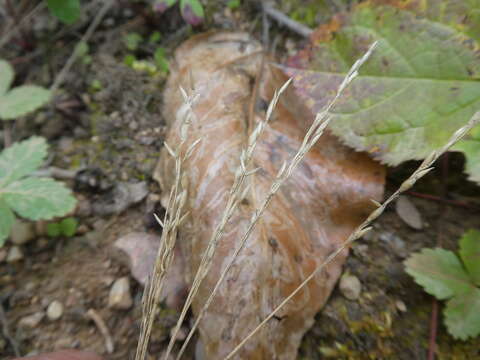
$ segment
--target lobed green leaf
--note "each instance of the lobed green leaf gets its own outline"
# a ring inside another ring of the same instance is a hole
[[[35,171],[43,162],[47,154],[47,144],[44,138],[35,136],[23,141],[15,143],[11,146],[0,153],[0,191],[1,193],[3,188],[10,183],[19,179]]]
[[[1,195],[12,209],[21,216],[33,220],[45,219],[47,220],[58,216],[62,216],[71,211],[75,208],[76,200],[72,195],[70,190],[61,183],[49,178],[26,178],[12,183],[3,189]]]
[[[472,288],[467,292],[448,301],[444,313],[445,318],[444,321],[448,331],[452,336],[458,339],[466,340],[470,337],[475,337],[480,335],[480,289],[476,288]]]
[[[476,285],[480,285],[480,231],[471,229],[460,239],[460,248],[459,253],[462,260],[469,274],[473,281]]]
[[[58,19],[67,24],[71,24],[75,22],[79,18],[81,11],[80,4],[80,0],[47,0],[47,5],[52,14],[58,18]]]
[[[16,118],[27,114],[39,108],[49,102],[51,95],[50,91],[41,87],[33,85],[24,85],[13,89],[0,98],[0,118],[4,120],[12,120]]]
[[[351,65],[374,41],[380,41],[370,60],[362,67],[358,77],[349,88],[345,97],[333,111],[332,132],[348,145],[360,151],[370,152],[375,158],[390,165],[396,165],[407,160],[424,158],[433,150],[442,146],[455,131],[466,123],[480,107],[480,62],[478,38],[468,38],[477,31],[470,18],[465,20],[466,26],[458,26],[459,13],[480,13],[480,1],[462,2],[447,0],[441,2],[425,0],[425,12],[414,9],[407,11],[402,7],[379,5],[366,2],[355,7],[351,12],[339,15],[329,24],[319,28],[314,34],[313,51],[301,53],[290,59],[286,72],[294,76],[294,88],[313,112],[317,112],[329,101]],[[466,153],[472,162],[478,163],[478,151],[476,146]]]
[[[0,249],[4,245],[5,241],[9,235],[12,227],[15,221],[15,218],[13,213],[8,206],[4,200],[0,196]]]
[[[453,252],[445,250],[441,248],[429,249],[426,248],[421,251],[410,256],[404,263],[406,267],[406,272],[414,278],[415,282],[423,287],[426,292],[441,300],[447,299],[457,295],[465,293],[471,290],[473,286],[471,279],[462,266],[461,262]]]
[[[0,97],[1,97],[7,92],[11,85],[14,77],[14,73],[13,69],[10,64],[6,61],[2,60],[0,60]]]

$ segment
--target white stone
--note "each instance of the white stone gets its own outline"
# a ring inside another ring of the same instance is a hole
[[[25,222],[18,220],[14,224],[11,231],[10,239],[13,244],[18,245],[22,245],[34,239],[35,237],[35,229],[34,231],[35,225],[32,223]]]
[[[22,260],[24,257],[22,250],[17,246],[12,246],[9,251],[7,256],[6,261],[9,263],[13,263]]]
[[[57,320],[61,318],[63,314],[64,308],[62,303],[56,300],[52,302],[51,302],[47,309],[47,316],[49,320],[53,321]]]
[[[355,276],[347,273],[341,276],[339,287],[341,292],[347,299],[352,300],[356,300],[359,298],[361,291],[361,285],[360,280]]]
[[[113,284],[110,291],[109,297],[108,306],[115,309],[124,310],[128,309],[132,306],[133,302],[130,292],[130,285],[128,277],[123,277],[116,280]]]

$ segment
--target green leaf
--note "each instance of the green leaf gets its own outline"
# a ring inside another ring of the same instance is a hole
[[[0,193],[4,187],[13,181],[17,180],[31,173],[41,165],[47,154],[47,144],[44,138],[40,137],[32,137],[24,141],[15,143],[11,146],[0,153]]]
[[[480,335],[480,289],[476,288],[472,288],[467,292],[448,301],[444,311],[445,323],[450,334],[457,339],[466,340],[470,337],[475,337]]]
[[[169,69],[169,63],[166,57],[165,50],[165,49],[161,47],[157,48],[154,54],[154,59],[157,66],[162,72],[167,73]]]
[[[71,24],[75,22],[79,18],[81,11],[80,4],[80,0],[47,0],[47,5],[52,14],[58,18],[58,19],[67,24]]]
[[[320,27],[313,36],[313,51],[305,51],[290,59],[287,73],[295,76],[294,83],[295,91],[304,98],[306,104],[316,112],[329,101],[353,62],[364,54],[369,45],[378,40],[379,44],[369,61],[361,67],[359,76],[348,89],[340,104],[333,109],[334,115],[331,124],[332,132],[348,145],[358,150],[370,152],[376,159],[393,166],[407,160],[423,158],[433,150],[443,145],[453,132],[465,124],[480,107],[480,65],[477,40],[468,38],[474,26],[466,29],[454,24],[455,16],[448,13],[459,1],[447,0],[441,2],[441,12],[438,6],[423,18],[416,13],[389,6],[375,5],[369,2],[361,3],[348,13],[337,16],[330,24]],[[462,5],[469,14],[480,11],[480,1],[471,1]],[[440,1],[421,1],[425,8]],[[296,70],[292,67],[302,68],[308,70]]]
[[[48,223],[46,227],[46,232],[49,237],[55,238],[60,236],[61,232],[61,228],[59,223],[55,222],[53,223]]]
[[[124,43],[128,50],[133,51],[137,50],[138,47],[143,40],[142,36],[138,33],[132,32],[124,36]]]
[[[72,237],[76,232],[78,224],[78,222],[75,218],[71,217],[69,217],[64,219],[60,222],[60,226],[62,234],[67,237]]]
[[[181,0],[180,4],[181,10],[182,15],[186,22],[194,26],[196,26],[202,23],[204,18],[204,12],[203,7],[200,2],[201,1],[195,0]]]
[[[10,120],[26,114],[33,111],[46,104],[50,99],[51,95],[50,91],[41,87],[32,85],[26,85],[24,86],[16,87],[0,98],[0,118],[4,120]]]
[[[455,295],[466,293],[472,289],[473,285],[471,279],[465,271],[457,256],[452,252],[439,248],[434,249],[423,249],[420,253],[416,253],[410,256],[405,262],[406,272],[413,277],[416,283],[424,287],[425,291],[430,294],[441,300],[449,298]]]
[[[465,154],[466,160],[465,171],[469,176],[469,180],[473,181],[480,184],[480,126],[476,126],[467,136],[465,139],[456,144],[453,148],[453,150],[460,151]]]
[[[75,208],[76,201],[69,189],[65,187],[63,183],[57,182],[49,178],[28,178],[11,183],[1,191],[1,195],[12,209],[21,216],[33,220],[45,219],[47,220],[58,216],[62,216],[71,211]]]
[[[4,60],[0,60],[0,97],[2,97],[7,91],[10,87],[12,83],[14,76],[14,71],[10,64]]]
[[[11,229],[15,221],[14,215],[8,206],[2,198],[0,198],[0,249],[4,244],[6,239],[10,234]]]
[[[460,239],[460,248],[459,253],[464,264],[470,276],[473,280],[476,285],[480,285],[480,231],[471,229]]]

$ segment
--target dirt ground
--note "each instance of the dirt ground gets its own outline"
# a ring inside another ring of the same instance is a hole
[[[141,1],[130,6],[120,1],[105,18],[93,37],[88,53],[91,58],[82,57],[67,75],[63,89],[55,104],[17,123],[14,133],[16,140],[35,134],[47,137],[51,146],[49,165],[78,172],[66,182],[75,190],[79,205],[73,215],[81,222],[77,235],[71,238],[50,238],[45,235],[44,224],[38,222],[34,239],[21,246],[24,258],[11,264],[4,259],[12,244],[8,243],[0,250],[0,300],[3,310],[2,325],[8,324],[9,336],[0,333],[0,358],[7,359],[14,356],[13,339],[22,355],[64,348],[88,349],[104,355],[106,359],[133,359],[140,327],[142,286],[134,280],[126,263],[113,244],[122,235],[134,231],[162,233],[152,216],[153,211],[162,211],[159,201],[159,189],[152,176],[166,129],[161,115],[162,91],[166,75],[141,72],[125,65],[122,59],[131,52],[125,46],[123,39],[127,33],[137,32],[147,37],[156,30],[162,34],[161,44],[169,56],[176,46],[193,33],[215,28],[248,30],[261,38],[261,13],[250,3],[236,10],[216,5],[207,6],[208,24],[194,30],[184,24],[177,9],[170,10],[167,16],[153,15]],[[359,240],[352,249],[344,270],[360,279],[361,293],[357,299],[348,301],[337,287],[324,310],[318,314],[314,325],[304,338],[298,359],[427,359],[430,317],[433,300],[406,274],[402,263],[408,255],[424,247],[440,246],[456,251],[458,239],[468,228],[480,228],[480,210],[471,203],[480,201],[478,188],[461,176],[462,156],[449,156],[449,172],[437,170],[425,178],[415,191],[452,200],[452,204],[413,196],[408,196],[423,216],[423,230],[413,230],[391,208],[385,213],[367,238]],[[85,17],[79,24],[66,30],[51,19],[46,12],[39,14],[27,36],[32,46],[26,47],[15,37],[0,56],[14,63],[18,84],[27,81],[48,86],[65,62],[100,4],[91,0]],[[439,314],[438,359],[480,359],[478,340],[454,341],[447,333]],[[167,342],[178,313],[161,303],[150,347],[151,359],[158,359]],[[114,310],[107,305],[110,289],[115,280],[128,276],[133,304],[128,310]],[[270,36],[277,52],[284,55],[293,47],[300,47],[304,40],[271,23]],[[141,201],[126,205],[116,196],[119,183],[144,183],[146,191]],[[389,171],[386,193],[390,193],[413,168],[414,162]],[[64,305],[63,315],[57,320],[49,320],[44,312],[55,299]],[[109,352],[106,337],[92,318],[92,311],[103,321],[111,336],[113,351]],[[138,59],[151,57],[153,50],[146,43],[134,53]],[[24,321],[33,315],[41,319],[33,324]],[[442,186],[447,186],[447,195],[442,194]]]

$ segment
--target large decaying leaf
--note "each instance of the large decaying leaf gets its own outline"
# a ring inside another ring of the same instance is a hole
[[[209,360],[222,359],[332,252],[339,246],[372,209],[370,199],[380,199],[383,191],[384,168],[364,155],[349,149],[327,133],[312,150],[273,200],[223,283],[217,296],[200,324],[200,334]],[[195,114],[188,141],[202,140],[186,164],[184,184],[187,188],[189,217],[180,229],[180,243],[188,264],[187,275],[191,281],[214,227],[220,220],[239,160],[240,152],[245,147],[248,134],[252,129],[247,123],[253,80],[260,64],[259,45],[244,33],[217,33],[197,36],[184,43],[176,52],[171,74],[165,91],[164,114],[170,126],[166,141],[171,145],[179,143],[180,124],[175,115],[183,102],[178,86],[199,94],[193,108]],[[213,264],[194,301],[193,310],[196,315],[208,297],[228,259],[238,245],[253,211],[264,198],[277,171],[296,152],[313,117],[310,111],[297,101],[292,92],[282,98],[273,118],[259,141],[253,162],[257,172],[248,178],[249,190],[236,213],[228,224],[214,258]],[[236,358],[253,360],[294,359],[303,334],[312,325],[315,315],[325,303],[341,272],[341,267],[347,254],[344,252],[312,281],[253,338],[243,347]],[[279,72],[267,66],[255,112],[254,123],[265,116],[263,104],[268,103],[274,88],[278,88],[284,80]],[[167,195],[175,173],[173,160],[164,149],[154,174]]]
[[[320,26],[313,35],[310,48],[289,59],[285,72],[295,76],[294,87],[311,109],[318,110],[334,95],[334,90],[355,59],[363,53],[373,41],[379,41],[379,45],[372,57],[363,67],[360,75],[352,85],[343,102],[335,108],[335,118],[331,125],[334,133],[346,144],[358,150],[367,151],[382,162],[393,165],[412,159],[420,159],[445,143],[454,131],[464,125],[480,107],[480,63],[478,38],[469,38],[479,33],[478,20],[480,9],[480,1],[433,0],[423,1],[414,0],[410,1],[388,1],[396,6],[378,5],[371,1],[361,3],[348,13],[337,15],[328,25]],[[468,170],[473,180],[480,181],[480,171],[478,167],[478,146],[459,145],[458,150],[464,151],[470,164]]]

